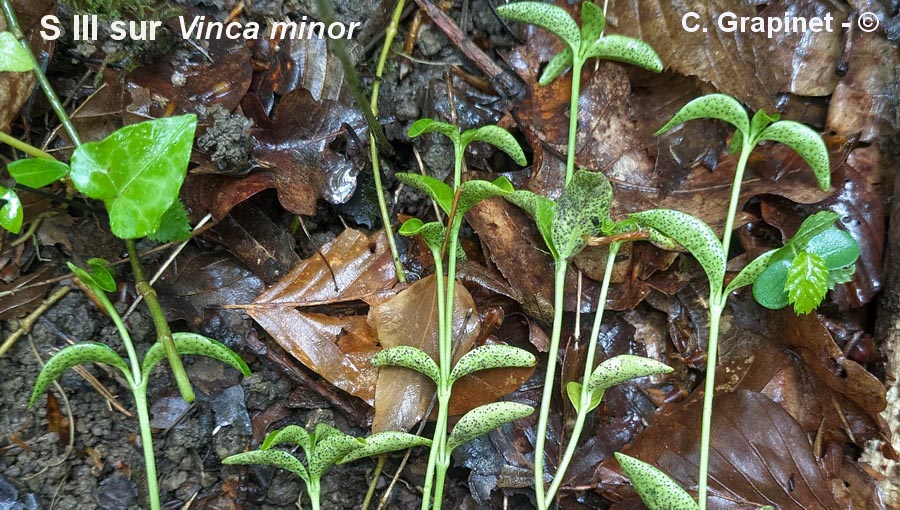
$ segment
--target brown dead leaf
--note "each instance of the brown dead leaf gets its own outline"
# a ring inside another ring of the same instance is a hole
[[[32,72],[19,73],[9,72],[1,72],[0,77],[0,131],[8,132],[11,123],[17,116],[30,97],[35,81]],[[56,13],[56,3],[52,0],[13,0],[12,7],[17,14],[22,28],[27,34],[33,50],[37,55],[46,54],[52,57],[55,49],[55,43],[40,37],[39,30],[33,30],[44,15]],[[7,27],[4,16],[0,12],[0,30],[6,31]]]
[[[15,294],[0,297],[0,320],[6,321],[24,316],[39,306],[50,287],[50,284],[31,287]],[[48,279],[52,274],[52,269],[48,264],[31,273],[20,277],[10,283],[0,282],[0,292],[11,290]]]
[[[264,110],[270,111],[277,96],[285,96],[295,90],[304,89],[309,91],[315,100],[339,100],[343,86],[344,70],[339,60],[328,49],[327,40],[317,38],[303,39],[286,38],[276,41],[269,38],[261,38],[249,42],[253,53],[253,60],[257,68],[264,68],[254,76],[254,92],[260,100]]]

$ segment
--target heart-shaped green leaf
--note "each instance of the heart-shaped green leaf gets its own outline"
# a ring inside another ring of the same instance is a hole
[[[24,218],[23,208],[20,200],[17,194],[11,189],[0,186],[0,202],[4,202],[0,210],[0,226],[14,234],[18,234],[21,230]]]
[[[251,374],[249,367],[239,355],[223,344],[215,340],[198,334],[183,332],[172,333],[173,342],[177,352],[182,355],[200,355],[212,358],[231,366],[247,377]],[[147,375],[156,364],[165,357],[164,347],[161,343],[157,342],[148,349],[142,364],[142,372]]]
[[[456,424],[447,440],[447,451],[450,452],[458,446],[487,433],[504,424],[531,415],[534,410],[531,406],[513,402],[496,402],[477,407],[465,414]]]
[[[191,233],[191,229],[186,208],[179,199],[176,199],[162,216],[159,229],[148,236],[151,240],[162,243],[175,242],[181,242],[190,238]]]
[[[409,173],[397,173],[396,178],[405,184],[413,187],[428,194],[446,214],[450,214],[453,206],[454,194],[452,187],[439,180],[429,176],[425,175]]]
[[[91,198],[103,200],[109,212],[111,230],[118,238],[133,239],[150,235],[159,229],[162,217],[176,199],[186,174],[191,152],[196,124],[196,115],[184,115],[139,123],[121,128],[102,141],[83,144],[76,149],[71,159],[71,179],[77,190]]]
[[[771,262],[769,266],[763,271],[755,281],[753,285],[753,294],[756,301],[761,305],[770,309],[781,309],[789,304],[789,298],[785,288],[787,280],[787,274],[791,264],[791,258],[781,258]]]
[[[460,129],[455,125],[438,121],[428,118],[424,118],[416,121],[412,124],[408,131],[408,137],[414,138],[426,133],[436,133],[441,134],[449,138],[455,146],[461,146],[460,139]]]
[[[790,302],[794,304],[794,310],[799,315],[808,313],[817,307],[824,298],[828,290],[828,269],[823,259],[814,253],[803,251],[794,258],[788,270],[785,288]]]
[[[652,375],[672,372],[672,368],[656,360],[628,354],[616,356],[606,360],[594,369],[587,383],[586,390],[592,393],[608,389],[614,386],[636,378]]]
[[[461,219],[469,210],[480,202],[492,196],[505,196],[514,192],[515,190],[509,180],[505,177],[501,176],[491,182],[483,180],[473,180],[462,183],[459,188],[460,196],[456,208],[456,218]]]
[[[744,267],[738,274],[727,286],[724,292],[726,296],[736,290],[745,286],[752,285],[756,280],[769,266],[774,256],[780,250],[771,250],[760,255]]]
[[[555,259],[559,257],[553,242],[552,235],[552,223],[556,213],[557,206],[556,202],[526,190],[516,190],[503,198],[526,211],[533,219],[546,245]]]
[[[364,447],[366,443],[365,439],[357,438],[340,432],[329,435],[323,439],[319,439],[315,445],[313,451],[308,460],[309,474],[312,479],[319,479],[326,470],[354,450]]]
[[[365,446],[352,451],[339,460],[338,464],[345,464],[363,458],[377,456],[382,454],[411,448],[421,446],[430,446],[432,442],[430,439],[404,432],[394,431],[384,431],[372,435],[365,438]]]
[[[464,148],[472,142],[482,142],[487,143],[496,147],[511,157],[519,166],[525,166],[527,162],[523,151],[517,140],[507,130],[495,125],[487,125],[479,128],[466,131],[461,134],[461,144]]]
[[[264,465],[271,466],[286,470],[298,476],[308,485],[310,481],[310,477],[306,469],[300,461],[287,452],[279,450],[255,450],[230,456],[222,460],[222,463],[228,465]]]
[[[832,226],[810,238],[805,247],[806,251],[813,253],[822,258],[828,269],[836,269],[855,264],[859,256],[859,246],[853,237],[847,232]]]
[[[419,218],[411,218],[405,222],[398,231],[399,234],[410,237],[417,235],[421,235],[429,249],[434,253],[439,252],[441,248],[445,234],[445,228],[440,222],[435,222],[423,223]]]
[[[33,70],[33,61],[21,44],[9,31],[4,31],[0,33],[0,72],[28,72]]]
[[[830,186],[830,167],[828,150],[821,136],[816,132],[807,126],[797,122],[784,120],[776,122],[767,127],[759,136],[759,141],[768,140],[777,142],[787,145],[799,154],[811,168],[821,189],[826,192]]]
[[[508,345],[485,345],[473,349],[461,357],[450,373],[450,384],[471,373],[492,368],[515,367],[531,367],[536,365],[536,359],[534,355],[523,349]]]
[[[274,431],[268,434],[260,446],[260,450],[268,450],[274,447],[285,443],[300,446],[306,454],[312,449],[312,442],[309,433],[302,427],[295,425],[290,425],[282,429]]]
[[[381,351],[373,356],[371,362],[373,366],[379,367],[388,365],[391,366],[398,366],[410,369],[426,375],[436,383],[440,381],[439,368],[433,359],[421,349],[410,346],[396,346]]]
[[[581,37],[581,48],[588,47],[599,39],[605,29],[606,20],[602,9],[591,0],[587,0],[582,4],[581,15],[582,24],[580,33]]]
[[[589,412],[596,408],[600,403],[605,392],[601,390],[591,393],[591,399],[587,409],[583,411],[581,409],[581,402],[583,387],[581,383],[574,381],[570,381],[566,386],[567,395],[570,401],[577,413]]]
[[[18,160],[11,163],[7,166],[10,175],[20,184],[37,189],[48,185],[58,180],[69,173],[69,166],[62,162],[50,159],[38,158],[27,158]]]
[[[538,82],[539,86],[543,87],[549,84],[553,81],[560,75],[573,65],[573,53],[570,47],[567,46],[549,61],[541,75]]]
[[[574,174],[572,179],[566,187],[559,201],[551,226],[551,238],[560,258],[568,261],[583,248],[586,242],[586,237],[598,235],[609,218],[609,209],[612,198],[612,187],[603,173],[580,170]]]
[[[542,27],[558,36],[574,51],[578,51],[581,43],[581,37],[579,27],[572,17],[563,8],[550,4],[533,1],[524,1],[522,2],[510,3],[497,7],[497,13],[504,19],[532,24]]]
[[[593,43],[585,49],[583,58],[586,59],[595,57],[600,59],[625,63],[658,73],[663,70],[663,64],[658,55],[649,44],[638,39],[624,36],[611,34],[603,37]]]
[[[726,256],[720,242],[713,231],[706,223],[691,215],[678,211],[666,209],[656,209],[629,215],[640,224],[657,230],[666,236],[674,240],[686,249],[694,256],[704,269],[709,280],[712,295],[720,295],[722,288],[726,263]]]
[[[131,374],[125,361],[118,353],[105,344],[93,342],[85,342],[69,346],[64,348],[50,358],[41,370],[35,383],[33,391],[29,400],[29,407],[33,406],[35,402],[64,371],[75,366],[89,362],[106,364],[119,369],[124,373],[127,379],[131,380]]]
[[[675,116],[656,132],[655,136],[662,134],[675,126],[691,120],[706,118],[718,119],[730,123],[746,136],[750,133],[750,121],[746,111],[742,105],[732,97],[722,94],[710,94],[693,100],[686,104]]]
[[[697,510],[698,506],[688,493],[667,475],[653,466],[616,451],[615,456],[625,474],[629,479],[640,497],[649,510]]]

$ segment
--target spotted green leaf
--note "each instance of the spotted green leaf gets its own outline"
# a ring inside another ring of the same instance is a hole
[[[493,196],[505,196],[510,194],[515,191],[509,180],[505,177],[500,176],[493,181],[477,180],[466,181],[459,186],[459,190],[460,196],[457,204],[456,217],[458,220],[473,207],[483,200]]]
[[[295,425],[290,425],[279,430],[276,430],[268,434],[260,446],[260,450],[269,450],[276,446],[286,443],[299,446],[307,453],[312,449],[312,442],[309,433],[302,427]]]
[[[451,384],[457,380],[471,373],[492,368],[513,367],[532,367],[537,363],[534,355],[523,349],[507,345],[485,345],[473,349],[461,357],[452,370],[450,376]]]
[[[33,61],[27,52],[13,34],[7,31],[0,32],[0,72],[28,72],[33,70]]]
[[[428,118],[424,118],[416,121],[412,124],[408,131],[408,137],[414,138],[426,133],[436,133],[444,135],[452,141],[455,146],[460,146],[460,129],[455,125],[438,121]]]
[[[102,141],[83,144],[76,149],[71,160],[71,179],[76,189],[88,197],[103,200],[108,210],[111,230],[118,238],[131,239],[144,237],[158,231],[163,215],[176,199],[187,172],[196,124],[196,115],[183,115],[143,122],[121,128]]]
[[[326,470],[354,450],[364,447],[366,443],[365,439],[357,438],[340,432],[331,434],[324,438],[317,441],[314,447],[313,451],[308,460],[309,474],[312,479],[319,479]]]
[[[655,133],[656,137],[675,126],[691,120],[706,118],[712,118],[722,120],[731,124],[745,135],[750,133],[750,121],[746,111],[742,105],[732,97],[722,94],[710,94],[693,100],[686,104],[677,114]]]
[[[605,36],[594,42],[584,50],[584,59],[597,58],[629,64],[658,73],[663,70],[662,62],[657,54],[650,45],[643,41],[633,38],[614,34]]]
[[[828,290],[828,269],[823,259],[816,254],[803,251],[796,256],[788,269],[785,289],[788,293],[788,297],[798,315],[806,314],[816,308],[824,298]]]
[[[610,388],[636,378],[652,375],[672,372],[672,368],[658,361],[648,358],[627,354],[613,357],[604,361],[592,372],[585,389],[591,393]]]
[[[36,189],[46,186],[58,180],[69,173],[69,166],[62,162],[50,159],[38,158],[25,158],[10,163],[7,167],[10,174],[18,183]]]
[[[726,263],[726,256],[721,244],[712,229],[703,221],[691,215],[679,211],[666,209],[657,209],[631,214],[630,218],[637,220],[639,224],[655,229],[675,241],[689,251],[702,266],[708,278],[712,295],[720,295],[722,288]]]
[[[760,255],[744,267],[738,274],[727,286],[724,292],[726,296],[732,292],[746,286],[753,284],[756,280],[768,267],[772,261],[774,256],[780,250],[770,250]]]
[[[770,309],[779,309],[783,308],[789,304],[789,298],[785,288],[787,280],[787,272],[791,265],[791,258],[779,258],[770,263],[768,267],[763,271],[755,281],[753,285],[753,291],[754,299],[761,305]]]
[[[806,243],[805,250],[822,258],[826,265],[830,269],[837,269],[854,264],[857,260],[859,256],[859,246],[853,237],[848,233],[835,227],[831,227],[814,236]]]
[[[363,458],[377,456],[383,454],[420,446],[431,446],[431,440],[417,435],[396,431],[384,431],[372,435],[365,438],[365,446],[353,450],[339,460],[338,464],[344,464]]]
[[[616,451],[615,456],[625,474],[629,479],[640,497],[649,510],[697,510],[698,506],[688,493],[666,474],[651,465]]]
[[[465,414],[454,427],[447,441],[447,451],[451,451],[458,446],[487,433],[504,424],[531,415],[534,410],[531,406],[513,402],[496,402],[477,407]]]
[[[0,202],[4,203],[0,209],[0,226],[14,234],[18,234],[22,227],[24,216],[22,204],[17,194],[11,189],[0,186]]]
[[[75,366],[89,362],[106,364],[121,370],[130,381],[131,374],[125,361],[118,353],[105,344],[93,342],[86,342],[65,347],[49,359],[41,370],[35,383],[29,402],[29,406],[33,406],[36,401],[59,376],[66,370]]]
[[[426,353],[420,349],[410,346],[395,346],[381,351],[374,355],[371,361],[372,365],[377,367],[386,366],[398,366],[410,369],[416,371],[425,375],[437,383],[440,379],[439,368],[433,359]]]
[[[487,125],[476,129],[468,130],[462,133],[460,140],[463,147],[467,146],[472,142],[483,142],[494,146],[501,150],[508,155],[520,166],[525,166],[527,163],[523,150],[517,140],[507,130],[495,125]]]
[[[312,435],[312,440],[314,449],[317,443],[321,441],[332,435],[345,434],[329,424],[320,422],[316,424],[316,426]]]
[[[612,187],[603,173],[580,170],[574,174],[572,179],[566,187],[559,201],[551,226],[551,238],[560,258],[569,260],[585,246],[587,236],[595,236],[601,232],[604,224],[609,218],[609,209],[612,198]]]
[[[560,75],[573,65],[573,53],[571,48],[567,46],[549,61],[541,75],[538,82],[539,86],[546,86],[556,79]]]
[[[759,136],[759,141],[768,140],[777,142],[787,145],[799,154],[807,163],[811,167],[819,185],[822,190],[828,190],[830,186],[830,167],[828,150],[821,136],[809,127],[797,122],[784,120],[776,122],[765,129]]]
[[[176,350],[180,355],[200,355],[212,358],[231,366],[247,377],[251,374],[248,366],[239,355],[223,344],[215,340],[198,334],[183,332],[172,333],[173,342]],[[147,375],[156,364],[165,357],[163,344],[157,342],[148,349],[142,364],[142,372]]]
[[[526,211],[533,219],[546,245],[555,259],[558,258],[557,251],[553,243],[552,234],[552,225],[553,219],[556,213],[557,206],[556,202],[526,190],[516,190],[503,198]]]
[[[591,0],[587,0],[582,4],[581,15],[582,24],[580,33],[581,37],[581,49],[588,47],[599,39],[605,29],[606,20],[602,9]]]
[[[570,381],[566,386],[567,395],[570,401],[577,413],[582,413],[581,406],[581,402],[583,387],[581,383],[574,381]],[[600,403],[605,392],[602,390],[591,392],[591,398],[588,407],[584,412],[589,412],[596,408]]]
[[[432,177],[425,175],[409,173],[396,173],[397,179],[404,183],[428,194],[438,205],[445,213],[449,215],[453,207],[454,195],[453,189],[448,185],[441,181]]]
[[[230,456],[222,460],[222,463],[228,465],[262,465],[273,466],[290,472],[298,476],[308,485],[310,481],[310,477],[306,469],[300,461],[289,453],[279,450],[255,450]]]
[[[190,238],[191,232],[187,211],[181,200],[176,199],[162,216],[159,229],[147,236],[152,240],[161,243],[176,242],[181,242]]]
[[[534,1],[525,1],[507,4],[497,7],[497,13],[504,19],[532,24],[542,27],[558,36],[574,51],[578,51],[581,43],[581,37],[579,27],[572,17],[563,8],[550,4]]]
[[[425,223],[417,218],[411,218],[405,222],[398,231],[399,235],[410,236],[421,235],[426,244],[432,252],[440,251],[445,234],[445,228],[440,222],[433,222]]]
[[[744,138],[743,133],[739,130],[735,130],[732,137],[729,147],[729,154],[739,154],[743,149]]]

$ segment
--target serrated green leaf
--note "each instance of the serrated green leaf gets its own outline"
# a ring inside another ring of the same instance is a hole
[[[525,166],[527,163],[523,150],[517,140],[507,130],[495,125],[487,125],[476,129],[468,130],[462,133],[460,140],[463,147],[467,146],[472,142],[482,142],[487,143],[496,147],[511,157],[519,166]]]
[[[425,175],[409,173],[397,173],[396,178],[405,184],[424,192],[437,203],[440,208],[447,214],[450,214],[453,206],[454,194],[452,187],[439,180],[429,176]]]
[[[553,243],[552,234],[552,225],[553,219],[556,213],[557,206],[556,202],[526,190],[517,190],[503,197],[508,201],[526,211],[532,218],[535,222],[537,228],[554,259],[558,258],[557,251]]]
[[[88,197],[103,200],[109,213],[111,230],[118,238],[133,239],[144,237],[157,231],[164,214],[176,199],[187,172],[196,124],[196,115],[183,115],[143,122],[121,128],[102,141],[83,144],[76,149],[71,160],[71,179],[76,189]]]
[[[260,450],[268,450],[276,446],[286,443],[299,446],[308,454],[312,447],[312,442],[309,433],[302,427],[295,425],[290,425],[279,430],[275,430],[268,434],[260,446]]]
[[[675,116],[656,132],[655,137],[675,126],[691,120],[709,118],[722,120],[734,126],[746,136],[750,131],[750,121],[746,111],[742,105],[732,97],[722,94],[710,94],[695,99],[686,104]]]
[[[620,62],[636,66],[650,71],[660,73],[663,69],[663,63],[653,48],[645,42],[634,38],[612,34],[603,37],[596,41],[586,48],[583,54],[584,59],[592,58]]]
[[[151,240],[162,243],[185,241],[190,238],[191,232],[187,211],[180,200],[176,199],[162,216],[159,229],[148,236]]]
[[[616,356],[606,360],[594,369],[585,388],[588,391],[593,393],[598,391],[605,390],[633,379],[650,375],[668,373],[672,372],[672,368],[656,360],[628,354]]]
[[[421,235],[426,244],[432,252],[437,252],[441,249],[445,234],[445,228],[440,222],[435,222],[423,223],[419,218],[411,218],[405,222],[398,231],[400,235],[412,237],[412,236]]]
[[[21,230],[24,218],[23,208],[20,200],[17,194],[11,189],[0,186],[0,202],[4,202],[0,210],[0,226],[14,234],[18,234]]]
[[[751,120],[750,129],[751,136],[757,136],[770,125],[780,119],[780,114],[776,113],[770,116],[762,109],[755,112]]]
[[[183,332],[172,333],[173,341],[177,352],[182,355],[202,355],[218,360],[236,369],[246,376],[251,374],[248,366],[239,355],[223,344],[215,340],[198,334]],[[156,364],[166,356],[162,343],[157,342],[148,349],[142,364],[142,372],[147,375]]]
[[[313,451],[308,460],[309,474],[312,479],[319,479],[327,469],[354,450],[364,447],[367,442],[363,439],[354,437],[343,433],[338,433],[329,435],[323,439],[318,440],[315,445]]]
[[[428,118],[424,118],[416,121],[412,124],[408,131],[408,137],[414,138],[426,133],[436,133],[444,135],[452,141],[454,145],[460,146],[460,129],[455,125]]]
[[[800,155],[811,168],[821,189],[826,192],[830,187],[830,167],[828,150],[821,136],[816,132],[807,126],[797,122],[784,120],[776,122],[765,129],[759,136],[759,141],[767,140],[781,143],[787,145]]]
[[[542,87],[549,84],[573,65],[573,53],[571,48],[567,46],[554,56],[545,67],[538,81],[538,85]]]
[[[18,160],[8,164],[7,167],[10,174],[18,183],[36,189],[46,186],[58,180],[68,174],[69,170],[69,166],[62,162],[50,159],[38,158],[27,158]]]
[[[255,450],[230,456],[222,460],[222,463],[228,465],[262,465],[273,466],[290,472],[298,476],[307,484],[309,484],[310,478],[306,469],[300,461],[287,452],[279,450]]]
[[[11,32],[4,31],[0,33],[0,72],[28,72],[33,70],[33,61],[21,44]]]
[[[689,251],[702,266],[708,277],[712,295],[719,295],[722,289],[726,263],[726,256],[719,240],[709,226],[704,222],[693,216],[679,211],[664,209],[658,209],[631,214],[630,218],[637,220],[639,224],[644,225],[657,230],[667,237],[671,238]]]
[[[567,11],[555,5],[532,1],[524,1],[497,6],[497,13],[504,19],[532,24],[542,27],[558,36],[574,51],[578,51],[581,43],[581,37],[579,28],[577,24]]]
[[[612,187],[603,173],[580,170],[574,174],[572,179],[566,187],[559,201],[551,226],[551,238],[560,258],[568,261],[583,248],[586,242],[585,237],[599,235],[605,222],[609,217],[609,209],[612,198]]]
[[[344,464],[363,458],[377,456],[383,454],[415,447],[420,446],[430,446],[432,441],[426,438],[404,432],[394,431],[386,431],[374,434],[365,438],[365,446],[352,451],[339,460],[338,464]]]
[[[758,276],[753,285],[753,294],[756,301],[764,307],[775,310],[783,308],[789,304],[788,294],[785,290],[788,269],[790,268],[791,262],[791,258],[782,258],[778,259],[776,255],[775,260],[771,261],[768,267]]]
[[[468,412],[457,422],[448,438],[446,446],[448,453],[458,446],[487,433],[504,424],[531,415],[534,410],[531,406],[513,402],[496,402],[478,407]]]
[[[805,250],[822,258],[828,269],[835,269],[855,264],[860,254],[858,244],[854,238],[847,232],[832,226],[809,239],[805,246]]]
[[[86,342],[65,347],[49,359],[39,373],[29,400],[29,407],[33,406],[36,401],[59,376],[66,370],[75,366],[89,362],[106,364],[119,369],[125,374],[127,379],[131,380],[131,374],[127,364],[119,354],[105,344],[94,342]]]
[[[378,367],[389,365],[390,366],[398,366],[410,369],[416,371],[425,375],[436,383],[440,381],[439,368],[433,359],[426,353],[420,349],[410,346],[395,346],[381,351],[374,355],[371,361],[372,365]]]
[[[803,249],[810,240],[817,235],[832,227],[840,215],[831,211],[820,211],[806,218],[802,223],[798,230],[787,244],[792,244],[799,249]]]
[[[531,367],[536,365],[536,359],[534,355],[523,349],[508,345],[485,345],[473,349],[461,357],[452,370],[450,376],[450,383],[474,372],[493,368],[512,367]]]
[[[752,285],[756,280],[768,267],[772,261],[773,257],[779,250],[771,250],[762,254],[747,264],[727,286],[724,292],[726,296],[732,292],[749,285]]]
[[[622,469],[633,485],[636,491],[649,510],[697,510],[698,506],[688,493],[673,480],[663,472],[651,465],[616,451],[614,454]]]
[[[794,258],[788,270],[785,289],[788,293],[788,297],[798,315],[806,314],[816,308],[824,298],[828,289],[828,269],[823,259],[814,253],[803,251]]]
[[[581,15],[582,24],[580,33],[581,37],[581,46],[585,47],[589,46],[598,40],[601,36],[605,28],[606,23],[605,16],[602,9],[590,0],[587,0],[582,4]]]
[[[575,381],[571,381],[566,386],[567,395],[576,412],[580,414],[582,413],[581,406],[581,400],[583,388],[582,384]],[[592,392],[588,409],[582,412],[589,412],[596,408],[600,403],[605,392],[602,390]]]
[[[460,195],[457,204],[455,213],[457,218],[462,218],[469,210],[480,202],[492,196],[505,196],[510,194],[515,191],[509,180],[505,177],[501,176],[491,182],[483,180],[472,180],[464,182],[459,186],[459,191]]]

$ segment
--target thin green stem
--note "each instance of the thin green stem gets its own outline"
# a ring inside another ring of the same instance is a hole
[[[579,105],[580,87],[580,81],[583,62],[576,55],[573,60],[572,79],[570,103],[570,113],[568,139],[568,147],[566,169],[565,184],[568,184],[571,179],[574,172],[575,164]]]
[[[131,387],[135,400],[135,407],[138,420],[145,466],[148,494],[151,510],[158,510],[161,508],[158,481],[149,415],[146,393],[147,390],[146,383],[139,386],[132,385]]]
[[[566,260],[559,260],[556,264],[554,287],[554,314],[549,349],[549,353],[541,401],[534,453],[534,483],[538,510],[546,510],[543,466],[545,443],[552,397],[555,392],[555,372],[562,327],[563,311],[563,301],[566,271],[568,264]]]
[[[373,473],[373,475],[363,502],[361,506],[361,510],[368,510],[369,507],[374,496],[378,481],[383,470],[387,458],[387,454],[382,454],[377,456],[377,463]]]
[[[622,242],[614,242],[609,245],[607,260],[598,300],[598,307],[596,311],[591,333],[588,339],[589,344],[586,356],[584,374],[582,382],[582,388],[586,387],[592,374],[598,339],[615,260],[615,259]],[[555,474],[553,481],[546,493],[544,503],[546,507],[550,507],[554,498],[560,487],[568,467],[573,457],[588,414],[590,410],[591,396],[588,392],[582,391],[581,399],[577,416],[569,442]]]
[[[319,479],[311,479],[307,485],[307,492],[310,499],[311,510],[320,510],[321,488]]]
[[[442,506],[442,498],[444,490],[444,486],[447,472],[449,468],[450,460],[449,452],[446,451],[446,442],[444,440],[440,457],[437,462],[436,469],[435,493],[434,502],[434,510],[441,510]]]
[[[442,455],[447,439],[447,425],[449,414],[449,391],[444,391],[440,388],[437,393],[438,405],[438,414],[435,424],[435,428],[432,440],[423,488],[422,510],[428,510],[430,507],[435,486],[435,473],[437,464]],[[434,496],[435,508],[440,508],[440,503],[438,497]]]
[[[194,393],[187,375],[173,341],[171,332],[164,313],[160,305],[155,291],[146,279],[134,239],[129,239],[124,241],[127,248],[137,291],[146,303],[153,319],[157,334],[157,340],[162,343],[180,393],[185,402],[192,402],[194,398]]]
[[[115,326],[124,344],[131,367],[132,375],[133,380],[128,382],[133,385],[139,386],[145,383],[141,370],[139,359],[134,348],[133,342],[121,316],[107,296],[102,291],[94,294],[104,307]]]
[[[745,143],[742,149],[735,173],[730,200],[729,207],[723,232],[722,241],[723,248],[727,256],[729,251],[733,227],[737,211],[743,177],[748,160],[753,147],[749,143]]]
[[[462,165],[465,151],[465,147],[454,143],[454,152],[455,156],[454,169],[454,175],[453,188],[454,194],[459,187],[461,182]]]
[[[436,464],[440,456],[441,446],[446,440],[446,430],[449,406],[449,391],[446,397],[443,384],[439,384],[436,390],[436,395],[438,403],[438,413],[435,425],[435,429],[432,440],[423,488],[422,510],[428,510],[431,503]],[[449,379],[449,362],[443,354],[445,345],[448,341],[449,335],[446,323],[445,306],[446,305],[443,266],[440,250],[436,249],[431,251],[435,262],[436,296],[438,311],[438,353],[441,382]]]
[[[14,148],[35,158],[54,160],[57,160],[52,155],[38,148],[17,139],[1,131],[0,132],[0,143],[4,143]]]

